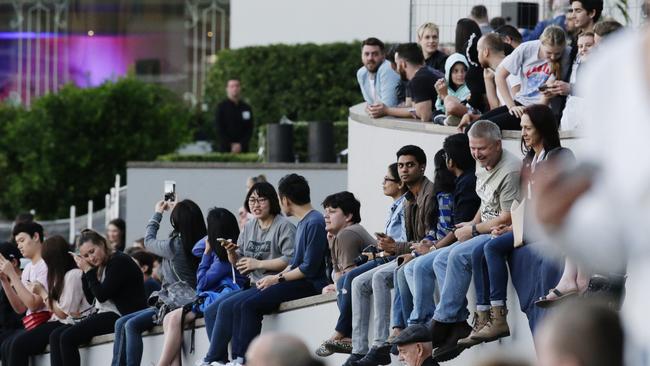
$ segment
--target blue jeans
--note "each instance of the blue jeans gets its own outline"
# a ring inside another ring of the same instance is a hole
[[[490,240],[491,236],[487,234],[483,234],[475,237],[463,242],[453,244],[437,255],[434,261],[434,270],[439,277],[442,272],[445,272],[445,280],[441,292],[440,301],[435,311],[433,318],[434,320],[445,323],[452,323],[464,321],[468,318],[469,314],[467,310],[467,300],[466,295],[469,288],[472,277],[472,254],[475,247],[484,243]]]
[[[148,308],[120,317],[115,323],[115,329],[112,366],[140,366],[143,349],[142,334],[144,331],[152,329],[154,325],[153,318],[157,311],[155,308]]]
[[[398,328],[402,329],[406,328],[408,319],[413,309],[413,298],[408,286],[404,271],[405,265],[403,265],[396,268],[394,272],[394,291],[395,291],[392,308],[392,328]]]
[[[485,245],[484,250],[485,259],[487,264],[487,270],[489,278],[489,297],[491,301],[505,301],[507,294],[508,272],[506,261],[510,255],[514,250],[514,237],[512,232],[508,232],[499,237],[492,240]]]
[[[206,309],[204,313],[206,328],[210,342],[207,354],[204,359],[205,362],[216,362],[226,363],[228,360],[228,345],[233,337],[233,329],[234,309],[237,309],[242,301],[260,292],[254,286],[249,289],[230,293],[225,296],[220,298],[208,307]]]
[[[340,314],[338,318],[335,330],[339,333],[346,337],[351,337],[352,333],[352,280],[361,274],[378,266],[383,262],[379,260],[369,260],[369,261],[358,267],[351,270],[339,278],[337,282],[337,304]]]
[[[436,283],[436,275],[433,269],[433,263],[436,257],[448,249],[445,247],[418,257],[414,259],[405,265],[404,272],[408,287],[412,296],[412,310],[409,315],[408,320],[408,325],[421,324],[426,324],[433,316],[435,309],[434,294]],[[438,279],[439,284],[444,282],[444,273],[443,277]]]

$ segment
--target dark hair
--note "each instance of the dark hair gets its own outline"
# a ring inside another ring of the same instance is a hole
[[[502,37],[508,37],[517,42],[517,43],[521,43],[523,39],[521,33],[514,26],[506,24],[495,29],[494,32],[501,36]]]
[[[278,188],[279,196],[288,198],[293,203],[297,205],[304,205],[311,202],[310,195],[310,188],[308,182],[303,176],[293,173],[285,176],[279,181]]]
[[[622,24],[614,20],[604,20],[596,23],[594,26],[593,32],[601,37],[604,37],[610,34],[615,32],[620,29],[624,27]]]
[[[20,214],[19,214],[15,217],[14,222],[15,224],[29,222],[33,222],[34,220],[34,215],[33,215],[30,213],[22,213]]]
[[[604,4],[603,5],[603,0],[570,0],[570,4],[577,1],[581,3],[583,8],[589,13],[593,11],[595,11],[594,17],[593,18],[593,22],[595,23],[599,20],[602,13]]]
[[[113,225],[117,227],[119,229],[120,233],[119,241],[118,245],[115,249],[119,251],[124,251],[125,246],[126,230],[126,224],[124,220],[120,218],[116,218],[116,219],[111,220],[108,225]]]
[[[130,256],[136,260],[140,266],[147,266],[147,270],[145,272],[146,275],[151,276],[153,272],[154,255],[144,250],[140,249],[130,253]]]
[[[540,104],[534,104],[525,108],[524,112],[530,119],[541,138],[543,143],[545,152],[549,152],[554,149],[561,146],[557,123],[552,111],[548,106]],[[521,150],[528,158],[532,158],[534,156],[535,152],[527,148],[522,137],[521,142]]]
[[[196,269],[200,260],[192,254],[192,250],[195,243],[205,236],[207,232],[206,227],[201,210],[197,204],[191,200],[185,199],[176,204],[170,215],[170,221],[171,225],[174,229],[170,236],[180,235],[184,252],[188,260]]]
[[[241,79],[240,78],[236,76],[232,76],[232,77],[227,78],[226,82],[226,86],[228,85],[230,81],[236,81],[241,83]]]
[[[343,191],[327,196],[322,203],[323,208],[331,207],[335,209],[340,208],[345,216],[352,214],[352,223],[358,223],[361,221],[360,212],[360,203],[355,197],[353,193],[347,191]]]
[[[112,248],[104,237],[98,233],[91,229],[83,229],[78,238],[78,247],[80,247],[85,243],[90,242],[92,245],[103,248],[106,254],[106,262],[100,264],[97,273],[97,278],[100,278],[103,273],[105,265],[114,252]]]
[[[398,160],[400,156],[409,155],[414,156],[417,162],[421,165],[425,165],[427,162],[426,154],[424,152],[420,147],[413,145],[406,145],[399,149],[396,154]]]
[[[372,37],[369,37],[362,42],[362,48],[367,45],[370,46],[378,46],[382,52],[383,54],[385,47],[384,43],[380,40],[376,38]]]
[[[400,44],[394,44],[392,45],[391,45],[387,53],[386,54],[385,59],[392,63],[393,64],[395,64],[395,54],[399,45]]]
[[[269,200],[270,208],[270,214],[274,216],[281,214],[281,209],[277,193],[273,185],[267,182],[257,182],[250,188],[246,195],[243,207],[245,208],[247,212],[250,212],[250,208],[248,202],[249,198],[253,193],[257,193],[258,197],[263,197]]]
[[[15,225],[12,231],[13,238],[21,233],[26,233],[32,238],[34,238],[34,235],[37,234],[39,235],[39,241],[42,243],[44,239],[43,234],[43,227],[38,223],[34,221],[29,222],[20,222]]]
[[[459,133],[446,137],[443,143],[443,148],[448,158],[451,159],[458,168],[464,171],[474,171],[475,169],[476,163],[471,153],[469,146],[469,139],[467,135],[463,133]]]
[[[435,154],[434,159],[435,172],[434,181],[434,191],[436,194],[442,192],[453,192],[455,185],[455,176],[447,169],[446,160],[445,158],[446,154],[444,149],[441,149]]]
[[[41,254],[42,258],[47,266],[47,282],[49,302],[51,308],[53,301],[58,301],[63,291],[65,283],[65,275],[68,271],[77,267],[73,258],[69,253],[70,247],[67,241],[61,235],[55,235],[44,241]]]
[[[392,177],[398,181],[395,183],[400,183],[401,181],[399,174],[397,161],[393,163],[391,163],[388,167],[388,169]],[[400,190],[404,194],[408,189],[409,188],[405,185],[401,185]]]
[[[240,233],[238,222],[234,215],[228,210],[224,208],[212,208],[208,213],[207,220],[208,238],[208,242],[212,250],[221,262],[228,260],[227,251],[219,244],[217,239],[221,238],[235,242],[237,241]]]
[[[455,51],[465,56],[470,64],[474,66],[478,66],[478,56],[477,45],[478,41],[482,35],[480,28],[474,20],[467,18],[463,18],[458,20],[455,31]]]
[[[492,29],[496,29],[502,26],[506,25],[506,19],[502,17],[498,16],[497,17],[493,17],[489,22],[489,24]]]
[[[479,19],[483,19],[488,18],[488,13],[487,8],[483,5],[476,5],[472,7],[470,14],[473,17]]]
[[[408,63],[414,65],[420,65],[424,63],[424,57],[422,51],[420,47],[417,43],[403,43],[398,45],[395,51],[398,57],[405,60]]]

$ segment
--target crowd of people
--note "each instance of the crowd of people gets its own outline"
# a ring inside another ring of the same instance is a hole
[[[141,239],[126,247],[124,220],[111,220],[104,236],[92,230],[83,230],[74,244],[59,236],[46,236],[42,226],[29,217],[16,221],[10,242],[0,244],[0,355],[3,365],[29,365],[29,357],[43,352],[49,345],[51,365],[80,365],[79,348],[98,335],[114,333],[112,365],[141,365],[144,348],[142,334],[157,325],[164,326],[164,343],[157,365],[181,365],[184,327],[203,316],[209,346],[199,365],[319,365],[299,339],[285,335],[260,335],[264,316],[277,310],[282,302],[335,292],[339,315],[332,332],[314,352],[321,358],[338,353],[349,354],[344,366],[390,365],[392,353],[409,366],[434,365],[457,358],[465,349],[510,336],[506,293],[509,280],[514,284],[521,305],[537,338],[540,365],[623,365],[623,333],[615,310],[621,298],[610,299],[606,305],[576,302],[557,311],[569,299],[592,296],[601,289],[596,284],[624,278],[624,273],[586,268],[568,258],[561,264],[534,249],[543,245],[527,232],[531,211],[527,206],[539,197],[541,174],[576,165],[572,151],[561,146],[559,130],[584,126],[584,99],[574,88],[592,49],[621,25],[611,20],[601,20],[602,0],[566,0],[568,10],[524,37],[512,26],[489,21],[485,8],[476,7],[469,18],[457,21],[455,52],[448,55],[439,48],[439,27],[429,22],[417,28],[418,42],[395,45],[389,50],[375,37],[362,42],[362,66],[356,74],[369,117],[393,116],[458,127],[433,157],[434,177],[424,176],[430,159],[420,146],[405,144],[386,165],[382,188],[391,201],[383,231],[370,234],[362,224],[361,204],[351,191],[334,192],[321,202],[322,212],[312,204],[309,182],[298,174],[287,174],[274,186],[262,175],[251,179],[237,216],[225,208],[213,207],[205,215],[191,199],[158,201]],[[521,131],[521,157],[503,148],[502,130]],[[173,230],[163,238],[157,231],[167,211]],[[467,294],[473,290],[476,301],[471,325]],[[246,145],[235,141],[223,150],[246,151]],[[607,351],[594,356],[589,347]],[[176,301],[184,296],[192,299],[179,305]],[[576,330],[591,337],[575,337]],[[229,85],[237,95],[238,85]]]

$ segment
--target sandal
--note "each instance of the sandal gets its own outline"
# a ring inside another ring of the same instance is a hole
[[[329,351],[333,353],[337,353],[350,354],[352,353],[352,346],[351,342],[340,340],[326,340],[323,344],[325,348]]]
[[[315,354],[320,357],[327,357],[335,353],[327,349],[326,344],[327,341],[325,341],[316,349]]]
[[[542,308],[546,308],[557,305],[562,302],[573,297],[577,296],[578,291],[573,291],[564,293],[554,288],[548,293],[552,293],[557,296],[551,299],[547,298],[548,295],[540,297],[535,303],[535,305]]]

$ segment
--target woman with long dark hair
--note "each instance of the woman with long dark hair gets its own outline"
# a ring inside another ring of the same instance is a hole
[[[143,279],[141,271],[133,260],[127,255],[121,252],[115,252],[104,237],[91,230],[84,230],[79,239],[79,254],[74,254],[74,259],[77,265],[84,273],[82,277],[84,294],[89,298],[94,298],[95,313],[72,325],[57,328],[50,334],[50,358],[52,366],[71,366],[80,365],[79,346],[87,343],[95,336],[112,333],[114,329],[114,325],[120,316],[137,312],[145,307]]]
[[[194,254],[202,257],[197,273],[197,293],[199,294],[205,291],[221,292],[221,296],[234,290],[236,284],[238,288],[243,288],[247,278],[241,275],[229,261],[227,252],[222,244],[222,240],[235,242],[240,234],[237,220],[231,212],[224,208],[214,208],[209,211],[207,218],[208,236],[196,244]],[[195,307],[184,315],[182,307],[171,312],[164,317],[163,325],[165,337],[162,354],[157,365],[180,365],[182,333],[184,325],[193,321],[198,317],[203,315],[201,311]]]
[[[163,285],[183,281],[192,287],[196,287],[196,271],[200,260],[192,254],[193,245],[206,235],[206,228],[202,213],[197,204],[188,199],[179,202],[159,201],[155,206],[155,213],[146,226],[145,249],[153,254],[162,257],[161,273],[163,281]],[[153,316],[156,312],[156,308],[148,308],[121,318],[115,323],[115,336],[112,365],[140,365],[142,356],[142,333],[154,327]],[[167,239],[157,239],[157,234],[164,212],[171,209],[170,220],[173,230]]]
[[[511,226],[502,225],[493,229],[492,234],[495,238],[474,249],[472,259],[474,282],[477,295],[477,309],[472,332],[469,337],[458,342],[466,347],[470,347],[479,343],[497,340],[510,334],[506,318],[507,313],[506,300],[508,277],[507,260],[514,249],[514,237]],[[550,108],[544,105],[534,104],[525,108],[521,117],[521,146],[524,156],[521,174],[523,190],[526,199],[532,199],[533,176],[538,165],[545,161],[551,152],[558,152],[561,148],[559,135],[556,121]]]
[[[52,316],[48,322],[19,334],[12,340],[10,352],[5,362],[11,365],[28,365],[29,356],[42,353],[49,342],[50,334],[56,329],[66,324],[74,324],[72,318],[78,318],[88,312],[92,307],[86,300],[82,286],[82,271],[78,269],[73,258],[69,253],[68,243],[60,236],[56,235],[47,239],[43,244],[41,255],[48,268],[47,283],[43,284],[36,282],[32,283],[32,291],[43,298],[48,309],[52,312]]]
[[[124,220],[120,218],[117,218],[110,221],[107,226],[106,231],[106,238],[111,246],[114,250],[123,252],[125,248],[126,224]]]

